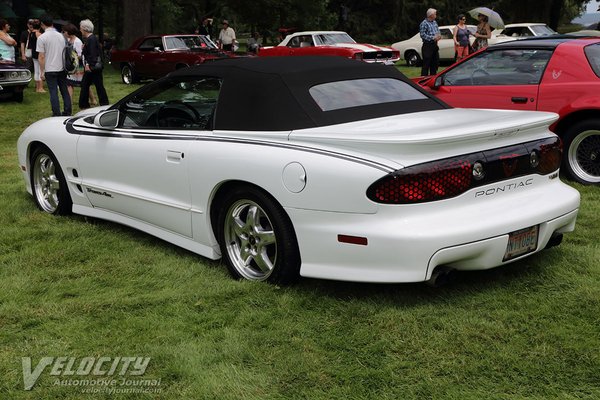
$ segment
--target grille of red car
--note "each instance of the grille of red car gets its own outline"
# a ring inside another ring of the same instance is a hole
[[[533,174],[546,175],[559,169],[562,155],[562,145],[559,137],[554,137],[506,147],[468,154],[412,166],[398,170],[380,179],[371,185],[367,191],[367,197],[377,203],[392,204],[408,204],[428,202],[455,197],[473,188],[505,180]]]
[[[362,56],[364,61],[365,60],[376,60],[380,59],[383,60],[387,59],[396,58],[394,52],[392,51],[377,51],[375,52],[364,52]]]

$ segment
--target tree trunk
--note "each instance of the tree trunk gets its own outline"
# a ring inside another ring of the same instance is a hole
[[[133,41],[139,37],[150,34],[152,30],[151,18],[152,0],[122,0],[123,6],[122,21],[123,19],[123,38],[122,45],[126,48],[130,46],[133,42]]]
[[[549,18],[549,22],[548,24],[550,28],[556,31],[560,22],[561,15],[564,5],[564,0],[552,0],[550,3]]]

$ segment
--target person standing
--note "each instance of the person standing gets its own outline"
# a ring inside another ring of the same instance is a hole
[[[66,72],[64,68],[64,50],[66,45],[64,36],[54,28],[52,16],[46,14],[40,18],[41,26],[44,30],[44,33],[38,37],[36,48],[40,69],[40,76],[42,81],[46,80],[50,96],[50,100],[53,116],[69,116],[72,112],[72,108],[71,99],[68,92],[66,78]],[[60,104],[58,94],[59,89],[63,101],[64,109],[63,113],[60,112]]]
[[[84,65],[84,73],[81,84],[81,90],[79,98],[79,105],[80,109],[90,108],[89,95],[91,84],[93,83],[96,89],[100,105],[108,105],[109,102],[107,94],[103,84],[103,68],[101,58],[101,50],[98,38],[93,34],[94,24],[88,19],[80,21],[80,30],[85,42],[82,53]]]
[[[207,36],[210,38],[212,34],[212,18],[203,17],[201,24],[196,30],[195,33],[198,34]]]
[[[34,19],[29,19],[27,23],[27,29],[21,33],[20,42],[20,54],[23,65],[33,73],[33,69],[32,52],[29,46],[29,40],[31,35],[33,31],[33,25]]]
[[[72,45],[78,56],[79,62],[77,69],[72,73],[67,75],[67,87],[72,100],[73,98],[74,87],[80,87],[84,72],[84,68],[82,58],[83,43],[77,36],[78,30],[76,26],[70,23],[68,23],[62,27],[63,33],[68,42]],[[90,89],[90,104],[95,103],[95,98],[93,98],[93,93]]]
[[[8,33],[10,29],[10,25],[7,20],[0,19],[0,56],[3,62],[15,62],[15,47],[17,43]]]
[[[439,64],[439,51],[438,42],[441,38],[440,30],[436,21],[437,15],[437,10],[431,8],[426,11],[426,17],[419,26],[420,36],[423,42],[422,49],[422,53],[423,63],[421,71],[421,76],[436,75]]]
[[[45,93],[43,82],[41,79],[41,74],[39,62],[39,54],[36,50],[37,46],[37,40],[42,34],[41,30],[41,26],[39,20],[34,20],[32,27],[33,29],[30,36],[29,40],[28,45],[32,52],[32,58],[34,71],[35,91],[38,93]]]
[[[469,37],[472,33],[468,29],[466,25],[466,19],[465,15],[461,14],[458,17],[458,21],[456,25],[453,30],[453,37],[457,56],[456,60],[457,62],[469,55]]]
[[[474,35],[476,38],[473,44],[473,50],[477,51],[488,46],[488,39],[491,38],[491,28],[488,22],[488,17],[482,14],[479,14],[478,17],[479,22],[477,26],[477,30]]]
[[[259,34],[258,32],[254,32],[251,37],[247,40],[247,51],[253,53],[258,54],[259,48],[261,47],[261,43],[260,39]]]
[[[223,27],[220,32],[218,40],[219,46],[222,50],[229,51],[233,51],[233,46],[236,39],[235,31],[230,27],[227,20],[223,20]]]

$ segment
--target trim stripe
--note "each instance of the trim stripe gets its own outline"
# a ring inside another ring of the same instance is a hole
[[[174,135],[161,133],[151,134],[119,129],[115,130],[97,127],[88,130],[80,126],[75,126],[74,123],[78,118],[74,118],[66,121],[66,129],[68,133],[77,135],[96,136],[120,138],[137,139],[170,140],[188,140],[214,142],[224,142],[281,148],[306,152],[316,154],[325,155],[357,163],[375,168],[388,173],[397,170],[388,165],[362,158],[341,153],[319,149],[311,147],[294,144],[289,144],[247,139],[224,137],[217,136],[213,137],[202,136],[192,133],[189,135]]]

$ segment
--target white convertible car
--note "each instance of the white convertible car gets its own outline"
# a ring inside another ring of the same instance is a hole
[[[234,278],[287,283],[301,276],[353,281],[384,282],[435,281],[451,269],[470,270],[488,269],[518,260],[559,243],[564,232],[573,231],[580,201],[578,192],[560,181],[561,142],[547,127],[558,118],[554,113],[490,110],[454,109],[424,92],[394,68],[335,57],[278,57],[223,60],[180,70],[139,89],[106,110],[91,110],[74,117],[46,118],[28,127],[18,140],[18,156],[26,186],[41,210],[55,214],[74,213],[108,220],[131,226],[211,259],[223,258]]]

